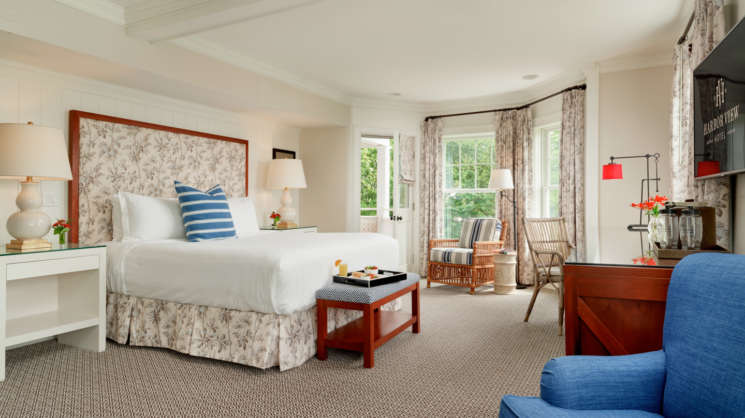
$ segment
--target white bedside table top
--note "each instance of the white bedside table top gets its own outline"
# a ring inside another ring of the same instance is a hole
[[[57,244],[53,244],[52,248],[48,249],[40,249],[24,251],[14,250],[8,250],[5,245],[0,245],[0,256],[6,256],[21,255],[39,253],[45,253],[65,251],[74,250],[96,248],[106,247],[102,244],[67,244],[61,245]]]
[[[303,225],[295,227],[282,228],[270,226],[264,226],[260,227],[260,230],[273,231],[287,231],[291,230],[310,229],[317,228],[317,226],[313,225]]]

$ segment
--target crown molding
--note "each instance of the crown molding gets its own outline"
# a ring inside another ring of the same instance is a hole
[[[625,56],[597,62],[600,73],[606,73],[635,70],[673,65],[672,50],[670,51],[653,54]]]
[[[348,95],[341,91],[332,87],[304,78],[292,73],[275,67],[265,63],[237,53],[229,49],[195,36],[185,38],[175,39],[170,42],[189,50],[236,66],[288,84],[292,86],[344,104],[350,104],[351,101]]]
[[[57,2],[90,14],[120,25],[124,25],[126,23],[125,16],[125,11],[123,7],[111,1],[105,0],[56,0]]]

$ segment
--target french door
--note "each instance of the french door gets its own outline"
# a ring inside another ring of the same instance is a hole
[[[400,146],[399,135],[367,135],[363,134],[361,138],[361,179],[360,231],[365,232],[376,232],[391,236],[398,241],[399,248],[401,268],[406,269],[407,265],[411,263],[410,239],[413,226],[411,219],[413,185],[401,181],[400,171]]]

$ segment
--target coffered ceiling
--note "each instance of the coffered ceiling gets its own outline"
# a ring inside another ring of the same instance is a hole
[[[582,70],[592,63],[623,55],[668,55],[692,11],[692,0],[281,0],[57,0],[122,24],[129,35],[150,42],[171,42],[217,59],[335,98],[379,98],[421,103],[429,103],[503,94],[523,89]]]

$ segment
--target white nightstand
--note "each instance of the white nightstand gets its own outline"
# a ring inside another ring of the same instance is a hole
[[[34,252],[8,252],[4,245],[0,248],[0,381],[5,380],[5,351],[9,348],[57,335],[58,342],[97,352],[105,351],[106,319],[105,311],[106,279],[106,246],[87,246],[71,244],[66,246],[57,246],[49,250]]]
[[[317,226],[301,226],[290,228],[278,228],[269,226],[259,228],[263,231],[272,231],[290,233],[314,233],[318,232]]]

